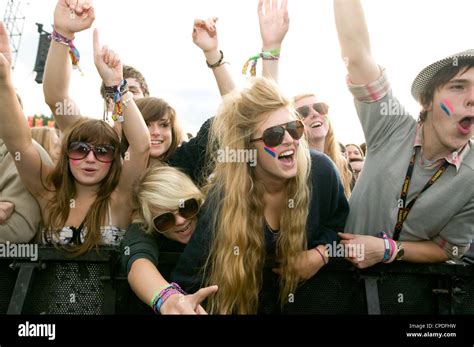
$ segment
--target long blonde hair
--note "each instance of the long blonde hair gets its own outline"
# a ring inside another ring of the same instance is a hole
[[[257,312],[258,304],[258,297],[262,284],[262,278],[265,256],[264,223],[264,184],[256,179],[254,168],[250,164],[217,162],[214,157],[215,168],[211,183],[207,186],[209,209],[215,215],[212,224],[214,235],[210,252],[204,270],[210,272],[207,281],[209,285],[217,284],[220,290],[208,300],[208,310],[213,313],[226,314],[253,314]],[[288,99],[283,96],[274,82],[257,77],[247,89],[226,96],[212,127],[209,145],[209,151],[226,147],[237,150],[254,148],[250,140],[255,138],[259,125],[269,117],[271,113],[283,107],[288,108],[296,120],[297,116]],[[280,278],[280,302],[282,306],[288,302],[288,296],[296,289],[299,278],[295,267],[297,255],[307,249],[306,220],[309,212],[310,194],[311,187],[309,186],[310,160],[307,142],[302,137],[297,154],[297,176],[288,180],[285,200],[293,203],[291,208],[284,208],[280,218],[280,228],[276,249],[276,260],[284,271]]]
[[[176,210],[179,202],[194,198],[201,205],[203,201],[203,195],[188,176],[175,168],[166,166],[152,166],[145,171],[142,175],[135,183],[132,190],[132,198],[133,208],[138,211],[139,217],[136,221],[143,224],[146,233],[154,233],[153,218],[153,209],[170,210]]]
[[[334,163],[341,177],[341,180],[344,188],[344,192],[347,199],[349,199],[351,192],[351,188],[352,174],[349,169],[348,164],[343,155],[336,140],[335,135],[334,129],[328,117],[327,119],[328,125],[328,132],[325,139],[324,152],[328,156],[329,156]],[[310,93],[299,95],[293,98],[294,103],[295,103],[304,98],[310,97],[314,97],[317,95]]]

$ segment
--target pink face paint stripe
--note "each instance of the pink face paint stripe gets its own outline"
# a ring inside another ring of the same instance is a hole
[[[264,150],[273,157],[275,158],[276,156],[276,152],[274,148],[271,148],[267,146],[264,146]]]
[[[454,113],[454,108],[451,103],[449,99],[446,98],[442,100],[442,104],[444,104],[451,113]]]

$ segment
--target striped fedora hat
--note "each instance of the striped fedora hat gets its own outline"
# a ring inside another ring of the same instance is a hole
[[[450,65],[453,66],[457,66],[460,61],[464,61],[469,60],[474,63],[474,49],[470,49],[447,57],[433,63],[425,68],[418,74],[413,83],[411,89],[412,96],[418,101],[420,101],[420,97],[423,92],[428,84],[439,71],[445,67]]]

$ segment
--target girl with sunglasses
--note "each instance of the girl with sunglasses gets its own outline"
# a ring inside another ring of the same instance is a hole
[[[149,150],[149,136],[142,118],[129,93],[122,96],[128,102],[123,111],[123,127],[131,141],[131,158],[122,165],[119,152],[119,140],[113,128],[103,121],[90,119],[80,119],[65,132],[57,165],[53,168],[44,165],[33,145],[30,132],[15,94],[10,75],[11,52],[9,48],[7,34],[2,24],[0,30],[1,75],[0,106],[3,111],[0,115],[0,135],[4,140],[9,151],[17,155],[15,163],[23,182],[27,188],[38,201],[44,222],[45,241],[63,245],[76,254],[82,254],[99,245],[118,245],[130,220],[132,209],[130,201],[130,187],[140,171],[146,168]],[[97,32],[94,32],[94,61],[101,78],[107,86],[115,86],[123,79],[121,62],[113,52],[105,48],[100,49]],[[63,18],[64,26],[57,25],[54,29],[63,36],[72,38],[72,33],[67,29],[83,23],[85,13],[93,17],[92,7],[71,19],[69,8],[61,0],[56,7],[55,21],[58,25],[58,17]],[[53,41],[51,45],[68,57],[69,46]]]
[[[314,94],[310,93],[296,96],[293,100],[296,109],[305,124],[305,133],[309,144],[309,148],[326,154],[330,157],[336,166],[341,177],[346,197],[349,198],[351,193],[352,174],[349,167],[340,150],[335,137],[334,129],[328,117],[329,108],[327,104],[319,101]],[[263,51],[276,51],[281,52],[282,43],[289,29],[289,21],[287,7],[287,1],[282,1],[280,8],[277,1],[267,0],[259,0],[258,13],[262,41]],[[270,77],[277,81],[278,79],[279,59],[263,59],[262,68],[262,73],[264,77]]]
[[[170,270],[169,266],[159,264],[159,258],[160,252],[182,252],[189,241],[195,229],[197,223],[199,210],[203,200],[203,195],[187,175],[174,168],[154,166],[150,168],[138,179],[133,188],[132,199],[136,212],[134,220],[128,229],[123,242],[123,249],[121,263],[132,289],[143,302],[151,306],[156,313],[206,313],[199,304],[205,296],[214,292],[217,288],[206,288],[196,295],[187,297],[186,300],[158,302],[160,292],[167,290],[177,290],[177,285],[168,283]]]
[[[192,292],[205,285],[218,285],[219,290],[209,298],[207,310],[213,313],[228,314],[236,313],[243,314],[278,312],[288,301],[289,295],[295,292],[298,282],[313,276],[328,262],[325,245],[336,240],[336,233],[344,228],[348,212],[348,206],[339,177],[332,162],[325,156],[308,150],[307,143],[303,137],[304,126],[289,102],[272,81],[261,78],[255,80],[250,87],[226,96],[212,127],[210,146],[241,150],[256,151],[257,163],[255,167],[248,163],[216,161],[214,172],[195,232],[171,277],[186,290]],[[274,259],[273,270],[265,265],[265,261]],[[167,300],[178,300],[178,295],[173,295]]]
[[[194,295],[186,296],[184,300],[161,300],[165,291],[176,290],[176,284],[168,284],[170,269],[162,264],[158,270],[159,252],[182,252],[192,235],[197,221],[197,214],[203,198],[202,194],[193,182],[203,182],[206,156],[209,130],[212,118],[205,123],[195,138],[178,148],[173,143],[177,136],[174,125],[175,110],[163,100],[149,97],[136,101],[149,128],[152,140],[160,140],[159,136],[166,133],[171,146],[166,147],[166,141],[160,141],[150,153],[150,167],[138,181],[135,186],[133,196],[136,209],[136,218],[127,231],[124,241],[121,261],[123,270],[127,275],[131,288],[142,301],[151,306],[156,313],[166,314],[173,313],[206,313],[199,304],[206,296],[215,292],[216,287],[205,288]],[[208,65],[215,75],[222,96],[234,88],[233,81],[221,58],[222,53],[218,49],[217,33],[215,26],[217,18],[211,18],[206,20],[195,19],[193,31],[193,42],[203,51]],[[175,167],[181,167],[189,176],[171,167],[153,166],[163,161]],[[127,147],[126,138],[122,136],[122,143]]]
[[[315,94],[309,93],[296,96],[294,100],[296,110],[301,117],[305,125],[306,133],[310,149],[324,153],[330,157],[336,166],[341,177],[346,197],[349,198],[352,190],[352,184],[353,176],[349,166],[342,153],[336,140],[334,129],[328,116],[329,109],[328,105],[318,100]]]

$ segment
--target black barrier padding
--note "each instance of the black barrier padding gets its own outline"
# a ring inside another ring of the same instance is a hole
[[[36,276],[35,280],[27,297],[23,311],[26,314],[56,314],[79,315],[98,315],[102,313],[102,307],[104,299],[104,287],[100,279],[104,274],[104,268],[108,266],[108,263],[71,263],[64,263],[52,262],[46,264],[46,268],[39,271]]]
[[[441,290],[436,295],[432,289],[442,289],[437,287],[437,280],[435,276],[411,274],[388,273],[382,276],[378,284],[381,314],[438,314],[438,310],[437,295],[446,295]]]
[[[331,271],[327,268],[323,268],[316,276],[305,282],[302,286],[298,288],[295,294],[293,303],[289,302],[286,308],[286,313],[291,314],[323,314],[328,315],[367,314],[367,305],[363,280],[357,276],[355,272]]]
[[[14,287],[15,287],[16,279],[18,274],[18,270],[12,270],[9,265],[13,263],[12,259],[0,260],[0,314],[6,314],[7,312],[11,296],[12,296]]]
[[[474,277],[461,277],[457,276],[453,279],[452,300],[452,314],[474,314]]]
[[[342,259],[331,259],[330,263],[314,277],[301,285],[284,309],[283,313],[296,314],[345,315],[358,314],[367,314],[366,279],[377,280],[375,288],[370,286],[369,296],[378,292],[381,314],[474,314],[474,266],[466,264],[411,264],[400,262],[387,265],[379,264],[364,270],[355,269],[349,262]],[[92,315],[116,313],[121,314],[152,314],[151,309],[139,300],[130,288],[126,279],[126,275],[117,271],[117,249],[104,249],[98,254],[94,251],[77,258],[53,248],[40,247],[38,260],[30,288],[23,306],[22,314],[45,314]],[[6,313],[22,260],[0,259],[0,314]],[[159,268],[166,277],[174,266],[173,262],[165,259],[178,259],[175,255],[170,258],[160,258]],[[264,296],[269,302],[278,296],[278,288],[274,288]],[[374,300],[368,300],[374,313]],[[16,262],[15,271],[8,266]],[[275,308],[268,305],[268,313]]]

